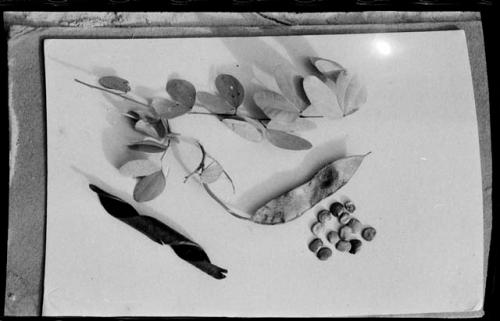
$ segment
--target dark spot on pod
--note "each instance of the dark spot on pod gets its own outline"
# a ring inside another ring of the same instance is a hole
[[[333,253],[331,249],[327,247],[322,247],[317,253],[317,257],[321,260],[327,260],[330,256],[331,258],[332,253]]]
[[[337,178],[337,174],[335,170],[331,167],[329,166],[322,170],[319,174],[318,178],[320,186],[320,188],[325,189],[330,187],[336,179]]]
[[[357,239],[352,239],[351,241],[350,239],[351,248],[348,253],[355,254],[360,251],[362,245],[362,241],[361,241]]]
[[[313,252],[315,252],[324,245],[321,239],[317,238],[315,238],[315,239],[311,241],[309,245],[309,249]]]

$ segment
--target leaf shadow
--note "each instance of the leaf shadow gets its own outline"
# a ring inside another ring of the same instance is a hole
[[[313,148],[306,155],[298,166],[292,170],[277,172],[269,178],[245,192],[235,201],[234,205],[246,212],[253,213],[259,208],[265,204],[270,200],[275,198],[285,192],[302,184],[307,181],[320,169],[327,164],[341,158],[346,156],[346,136],[340,136]]]
[[[159,220],[173,229],[182,234],[193,241],[195,241],[180,225],[173,221],[166,215],[159,212],[155,210],[151,207],[144,204],[135,202],[134,200],[130,199],[130,195],[115,188],[106,183],[102,180],[96,176],[88,173],[81,169],[71,164],[71,169],[78,173],[86,178],[89,184],[93,184],[105,191],[120,198],[126,202],[132,205],[141,215],[145,215],[153,217]],[[89,193],[95,193],[90,190],[89,188]]]

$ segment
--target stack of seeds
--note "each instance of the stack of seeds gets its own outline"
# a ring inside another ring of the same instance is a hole
[[[317,217],[317,221],[311,226],[311,230],[316,237],[309,244],[309,249],[321,260],[327,260],[333,253],[332,249],[321,240],[324,238],[339,251],[355,254],[361,249],[362,241],[355,237],[359,234],[364,240],[369,241],[373,240],[376,234],[376,230],[372,227],[367,225],[363,225],[359,220],[352,216],[356,208],[353,202],[348,201],[343,204],[336,201],[330,205],[329,210],[324,209],[318,212]],[[330,221],[334,218],[338,221],[337,229],[326,229]]]

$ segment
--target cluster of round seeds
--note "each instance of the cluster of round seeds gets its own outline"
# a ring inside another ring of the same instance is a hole
[[[317,214],[317,220],[311,225],[311,230],[315,237],[309,244],[309,249],[321,260],[327,260],[333,253],[329,246],[323,242],[323,238],[341,252],[347,252],[354,254],[360,251],[362,245],[362,241],[355,237],[359,235],[366,241],[372,241],[376,234],[375,228],[362,224],[357,218],[352,217],[356,207],[351,201],[347,201],[343,204],[335,200],[329,207],[329,209],[322,209]],[[337,225],[336,229],[327,228],[330,223]]]

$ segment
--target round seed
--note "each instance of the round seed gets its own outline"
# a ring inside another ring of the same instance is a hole
[[[367,227],[365,228],[364,228],[361,234],[361,236],[367,241],[372,241],[376,234],[376,230],[372,227]]]
[[[326,210],[322,210],[318,213],[317,217],[318,221],[322,223],[324,223],[330,220],[331,220],[332,216],[330,212],[331,211]]]
[[[351,248],[348,253],[355,254],[360,251],[362,244],[363,243],[359,240],[357,239],[352,239],[351,241],[350,239]]]
[[[351,218],[347,225],[348,226],[351,228],[353,233],[356,234],[360,233],[363,227],[361,223],[358,219],[354,218]]]
[[[336,246],[335,246],[338,251],[345,252],[350,250],[351,248],[351,243],[349,241],[339,240],[341,241],[337,242]]]
[[[353,202],[349,201],[345,202],[344,206],[347,211],[351,213],[353,213],[356,209],[356,208]]]
[[[339,233],[340,239],[344,240],[348,240],[350,237],[352,233],[352,229],[349,226],[345,225],[339,229]]]
[[[350,218],[352,218],[350,214],[346,212],[342,213],[338,218],[339,222],[344,225],[349,223],[348,222],[352,219]]]
[[[322,236],[320,235],[324,232],[325,228],[324,224],[320,222],[315,222],[311,227],[311,231],[317,236]]]
[[[316,238],[309,243],[309,248],[312,252],[316,252],[317,250],[323,246],[323,243],[321,239],[317,238]]]
[[[317,253],[317,257],[321,260],[327,260],[332,254],[333,253],[331,249],[327,247],[322,247]]]
[[[342,203],[338,202],[335,202],[331,204],[329,209],[333,216],[338,217],[344,209],[344,207]]]
[[[327,240],[332,244],[334,244],[340,240],[338,232],[332,230],[328,232],[326,236]]]

